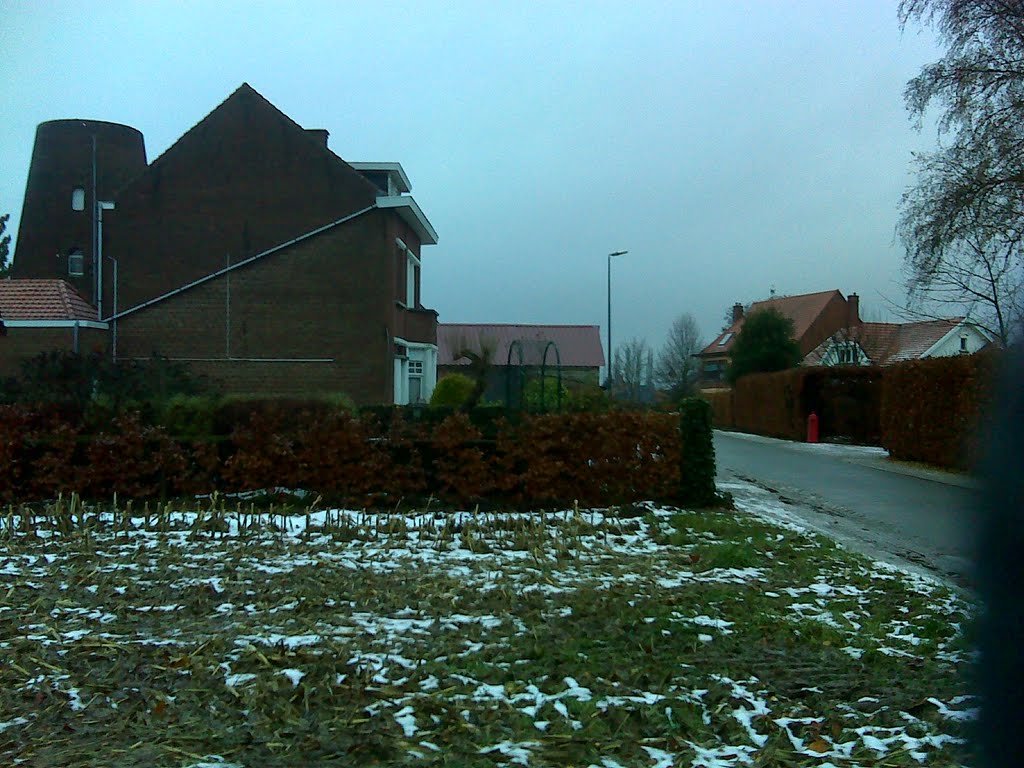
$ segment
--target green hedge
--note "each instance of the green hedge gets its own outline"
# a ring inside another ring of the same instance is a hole
[[[682,445],[685,446],[680,458],[680,503],[684,505],[707,506],[714,503],[717,491],[715,484],[716,469],[712,427],[712,410],[709,402],[696,398],[687,398],[680,403],[680,422],[679,426]]]

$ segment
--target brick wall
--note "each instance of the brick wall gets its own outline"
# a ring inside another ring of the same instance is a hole
[[[377,192],[373,185],[251,89],[243,86],[183,137],[117,196],[117,209],[105,216],[105,253],[119,259],[119,308],[126,309],[225,267],[229,260],[235,263],[373,204]],[[105,281],[107,302],[111,299],[112,281]]]
[[[14,376],[19,373],[21,362],[40,353],[58,350],[72,351],[74,346],[74,328],[28,328],[6,328],[6,335],[0,337],[0,377]],[[108,347],[107,332],[99,329],[79,328],[79,349],[83,354],[98,351],[105,352]]]
[[[829,301],[819,316],[811,325],[800,341],[801,356],[805,356],[819,345],[838,331],[848,326],[849,312],[847,301],[836,293]]]
[[[401,239],[412,252],[420,259],[422,268],[427,268],[423,261],[419,236],[396,214],[387,216],[387,239],[394,256],[388,260],[389,269],[388,274],[389,285],[394,286],[394,299],[391,310],[394,335],[406,340],[433,344],[437,344],[437,313],[423,306],[423,297],[417,285],[415,292],[420,304],[414,308],[406,308],[399,305],[407,299],[407,281],[406,256],[395,243],[396,238]]]
[[[374,211],[323,234],[121,318],[118,325],[118,357],[144,357],[155,353],[189,361],[195,370],[222,380],[228,392],[283,394],[318,391],[343,392],[362,405],[392,401],[393,281],[388,280],[391,250],[386,235],[393,212]],[[326,359],[329,363],[298,362],[294,359]],[[270,362],[285,359],[294,362]]]
[[[90,302],[94,302],[93,205],[93,153],[95,140],[96,191],[99,200],[112,200],[116,191],[147,168],[143,135],[132,127],[99,121],[79,120],[55,120],[42,123],[37,127],[11,275],[16,278],[59,278],[67,280]],[[82,277],[68,275],[68,252],[74,248],[82,249],[84,258]],[[85,195],[83,211],[72,209],[72,190],[77,187],[83,188]]]
[[[363,383],[354,378],[352,371],[337,363],[261,362],[234,360],[230,361],[209,361],[188,363],[190,370],[197,375],[202,376],[217,384],[224,394],[249,395],[261,397],[313,397],[333,393],[351,394],[360,390]]]

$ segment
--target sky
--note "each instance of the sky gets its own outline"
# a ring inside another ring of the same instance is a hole
[[[835,289],[859,293],[864,319],[889,319],[903,300],[902,251],[894,233],[901,193],[912,182],[911,155],[936,147],[935,129],[915,130],[902,103],[905,83],[941,53],[931,32],[899,28],[895,2],[833,0],[721,2],[297,2],[0,2],[0,72],[5,83],[0,118],[0,212],[12,213],[8,233],[17,230],[36,124],[55,118],[90,118],[124,123],[142,130],[151,161],[245,81],[300,125],[330,130],[330,149],[349,161],[400,161],[411,179],[413,195],[439,233],[439,244],[423,249],[422,299],[447,322],[593,324],[606,334],[608,252],[629,250],[612,263],[613,345],[637,336],[658,350],[678,314],[691,313],[710,342],[734,302]]]

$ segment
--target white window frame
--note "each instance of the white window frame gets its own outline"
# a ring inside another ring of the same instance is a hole
[[[853,365],[859,366],[863,364],[864,360],[858,343],[854,341],[841,341],[839,342],[834,342],[822,362],[825,365],[830,366]]]
[[[67,257],[68,269],[68,275],[72,277],[80,277],[85,275],[84,268],[85,264],[83,251],[80,249],[74,249],[69,252]],[[77,270],[72,267],[76,262],[78,266]]]
[[[406,271],[405,302],[400,302],[404,307],[412,309],[416,308],[417,304],[416,297],[416,270],[421,267],[421,261],[415,254],[400,238],[396,238],[396,245],[405,253],[406,259]]]
[[[429,402],[437,380],[437,345],[417,342],[408,342],[396,337],[395,344],[405,349],[404,354],[396,355],[394,361],[394,403],[400,405],[410,405],[411,383],[412,378],[420,378],[420,402]],[[421,368],[418,373],[412,363],[418,363]]]

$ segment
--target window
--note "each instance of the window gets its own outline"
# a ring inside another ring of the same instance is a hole
[[[417,287],[420,262],[411,251],[407,251],[406,307],[413,308],[417,307],[418,292]]]
[[[723,336],[719,343],[719,346],[725,346],[730,340],[734,334],[730,332]]]
[[[396,268],[396,287],[397,301],[407,308],[415,308],[419,305],[420,297],[419,292],[420,260],[405,244],[400,238],[396,238],[396,244],[398,248]]]
[[[968,353],[967,340],[967,336],[963,334],[960,338],[960,347],[959,351],[962,353]]]
[[[68,276],[84,276],[84,256],[81,249],[75,248],[70,251],[68,255]]]
[[[74,187],[72,194],[71,203],[73,211],[83,211],[85,207],[85,191],[83,187]]]
[[[722,379],[725,367],[724,363],[719,361],[709,361],[704,363],[704,379],[711,381],[717,381]]]
[[[408,359],[408,366],[409,394],[409,403],[418,403],[423,401],[423,389],[424,365],[422,360]]]
[[[825,363],[836,365],[860,365],[860,356],[858,350],[858,345],[854,342],[843,342],[838,344],[834,347],[833,354],[833,358],[834,362],[830,363],[826,359]]]

